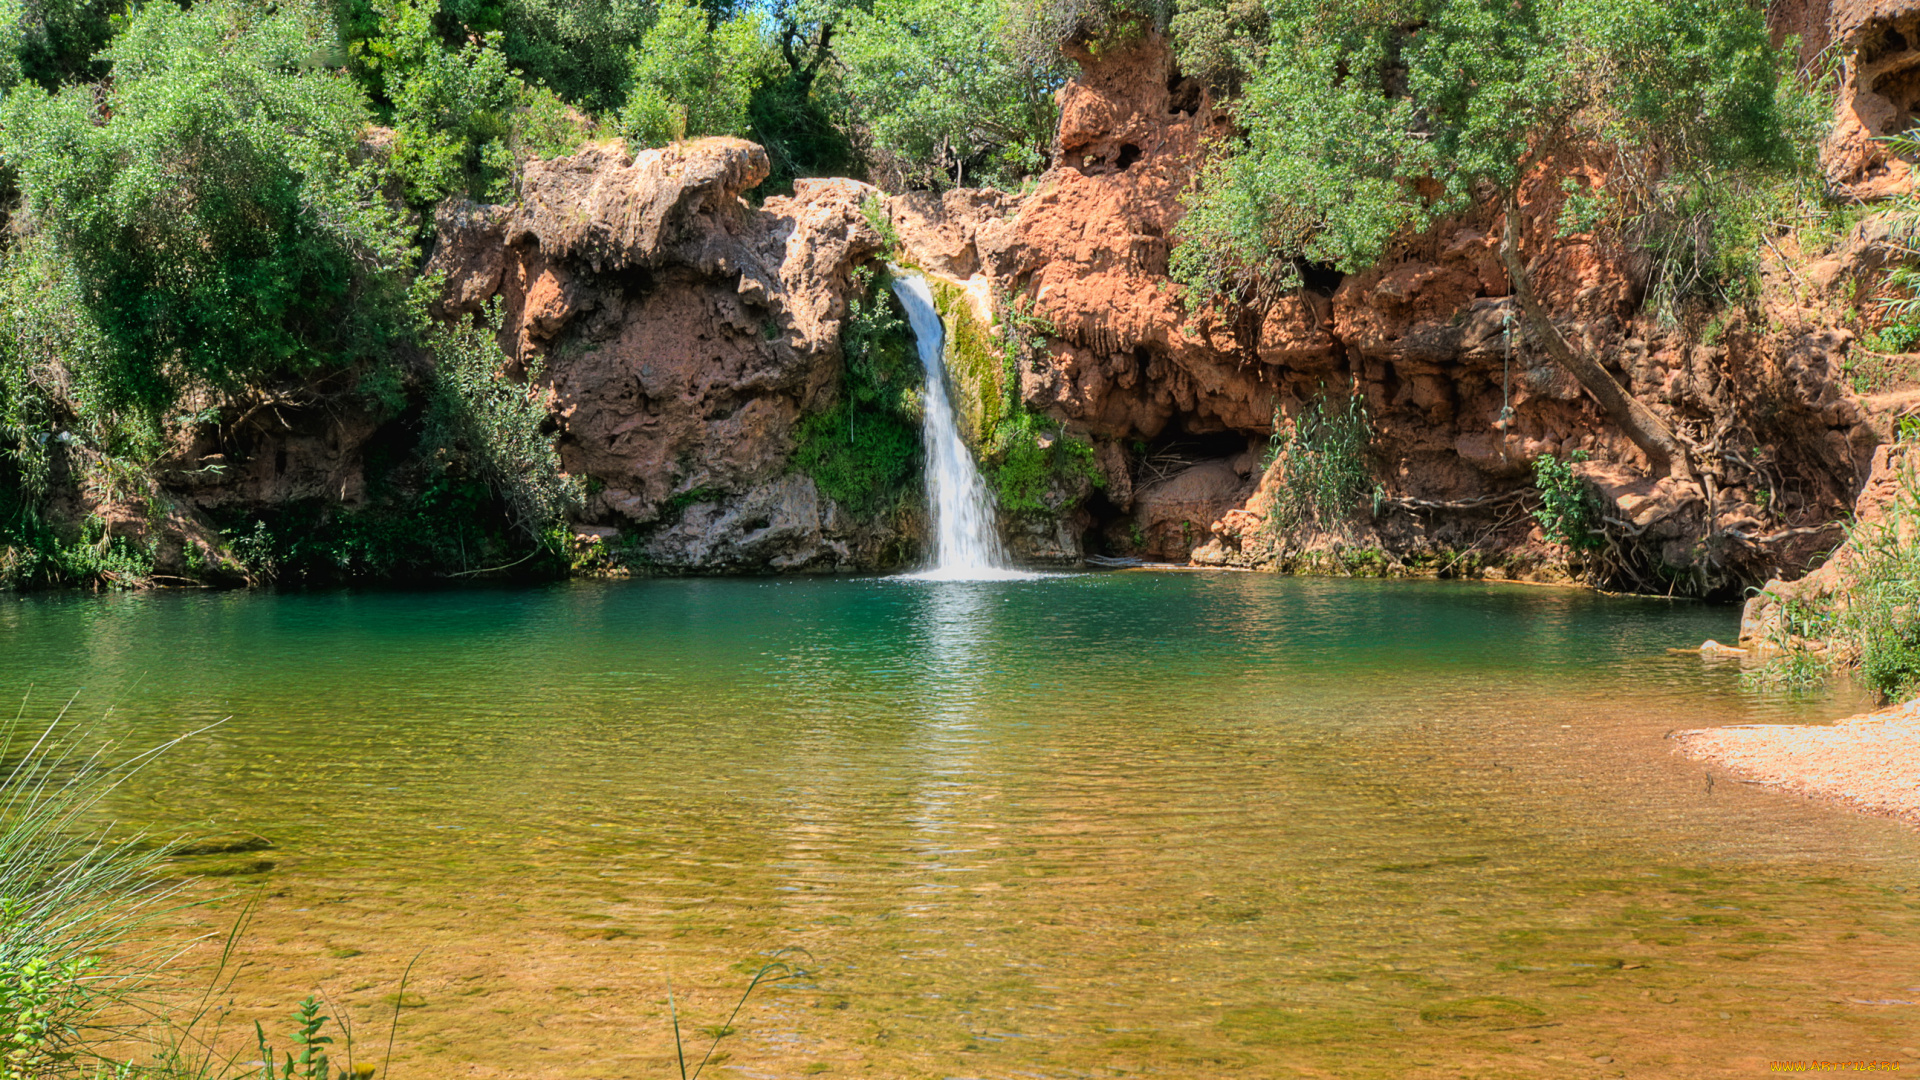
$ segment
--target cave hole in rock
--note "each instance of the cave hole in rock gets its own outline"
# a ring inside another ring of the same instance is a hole
[[[1116,162],[1117,168],[1121,171],[1125,171],[1142,159],[1144,153],[1139,146],[1131,143],[1121,145]]]
[[[1176,71],[1169,79],[1168,84],[1169,97],[1168,108],[1169,115],[1182,116],[1191,116],[1198,112],[1202,96],[1202,87],[1197,79],[1181,77]]]
[[[1859,62],[1865,64],[1875,63],[1891,55],[1906,51],[1910,46],[1907,37],[1895,26],[1888,24],[1879,29],[1878,34],[1869,34],[1860,50]]]
[[[368,440],[362,453],[363,475],[367,484],[376,488],[385,483],[396,468],[408,460],[416,450],[417,436],[402,420],[394,420],[381,425]]]
[[[1249,448],[1249,437],[1246,433],[1230,430],[1192,432],[1178,420],[1155,438],[1129,446],[1135,491],[1145,486],[1167,478],[1203,461],[1235,458]]]
[[[274,474],[277,478],[286,472],[288,464],[288,455],[285,448],[280,448],[275,450],[274,463]]]
[[[1895,110],[1895,120],[1878,134],[1889,135],[1902,133],[1914,125],[1916,113],[1920,111],[1920,65],[1887,74],[1876,80],[1871,88],[1873,93],[1888,102]]]
[[[1324,296],[1332,296],[1344,279],[1346,275],[1330,264],[1313,262],[1300,258],[1295,264],[1304,288]]]
[[[1152,351],[1147,345],[1138,345],[1132,350],[1133,372],[1139,383],[1145,383],[1148,378],[1149,369],[1155,356]]]
[[[1124,543],[1116,542],[1114,534],[1125,535],[1123,523],[1130,515],[1111,502],[1105,489],[1096,489],[1082,505],[1088,517],[1087,527],[1081,539],[1083,550],[1087,555],[1112,556],[1124,556],[1130,554]]]

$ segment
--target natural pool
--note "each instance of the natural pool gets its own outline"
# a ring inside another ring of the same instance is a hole
[[[719,1024],[763,954],[799,947],[808,974],[754,995],[709,1076],[1748,1076],[1781,1059],[1919,1059],[1920,850],[1913,831],[1734,782],[1670,754],[1664,732],[1704,724],[1828,719],[1855,711],[1855,700],[1797,702],[1740,688],[1736,669],[1664,652],[1736,631],[1736,610],[1512,586],[1131,572],[975,584],[881,580],[666,580],[469,591],[32,596],[0,602],[0,686],[32,692],[28,713],[46,716],[68,697],[134,748],[229,715],[126,788],[116,812],[142,826],[271,836],[273,870],[216,884],[262,898],[233,983],[238,1019],[281,1017],[318,986],[383,1042],[398,974],[420,952],[396,1040],[394,1076],[671,1076],[667,978],[692,1029]],[[240,905],[230,899],[191,918],[220,929]]]

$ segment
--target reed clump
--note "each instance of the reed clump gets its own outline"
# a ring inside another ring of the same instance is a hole
[[[1893,497],[1878,517],[1851,524],[1844,544],[1836,553],[1839,586],[1826,595],[1787,600],[1766,644],[1772,658],[1751,677],[1757,684],[1801,688],[1819,684],[1836,671],[1849,670],[1882,700],[1898,701],[1920,695],[1920,474],[1916,474],[1913,440],[1909,440],[1907,464],[1900,471]]]

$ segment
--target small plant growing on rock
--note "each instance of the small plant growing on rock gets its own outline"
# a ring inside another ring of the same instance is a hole
[[[1586,458],[1583,451],[1575,451],[1565,459],[1545,454],[1534,461],[1535,484],[1540,493],[1542,506],[1532,513],[1549,542],[1566,545],[1576,550],[1594,550],[1602,545],[1604,539],[1596,527],[1598,513],[1585,484],[1573,471],[1573,464]]]
[[[860,205],[862,216],[868,224],[882,239],[884,255],[892,257],[902,249],[902,240],[888,213],[885,203],[881,196],[875,193],[864,199]],[[870,270],[863,268],[855,273],[871,274]]]
[[[1366,459],[1373,435],[1371,415],[1364,400],[1356,394],[1333,406],[1326,397],[1308,406],[1288,422],[1276,407],[1270,449],[1264,466],[1270,470],[1278,463],[1281,473],[1268,516],[1270,528],[1293,529],[1308,525],[1329,528],[1351,517],[1374,486]]]

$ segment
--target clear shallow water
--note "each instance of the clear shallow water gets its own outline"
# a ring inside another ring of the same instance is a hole
[[[1244,574],[1120,573],[979,584],[864,580],[698,580],[570,584],[525,591],[32,597],[0,603],[0,686],[33,688],[32,713],[72,696],[133,747],[231,716],[148,771],[116,809],[129,822],[210,832],[259,831],[278,842],[261,901],[234,987],[240,1019],[279,1016],[315,985],[383,1036],[398,972],[423,948],[400,1029],[394,1075],[668,1076],[667,977],[691,1026],[718,1024],[764,953],[801,947],[809,975],[755,996],[725,1042],[721,1075],[1012,1076],[1733,1076],[1765,1071],[1767,1060],[1914,1059],[1920,1006],[1920,981],[1920,845],[1912,831],[1740,784],[1670,755],[1666,730],[1717,723],[1823,720],[1855,711],[1855,701],[1794,702],[1741,690],[1735,669],[1663,652],[1736,631],[1735,610],[1494,585],[1306,580]],[[194,918],[224,927],[234,903]]]

